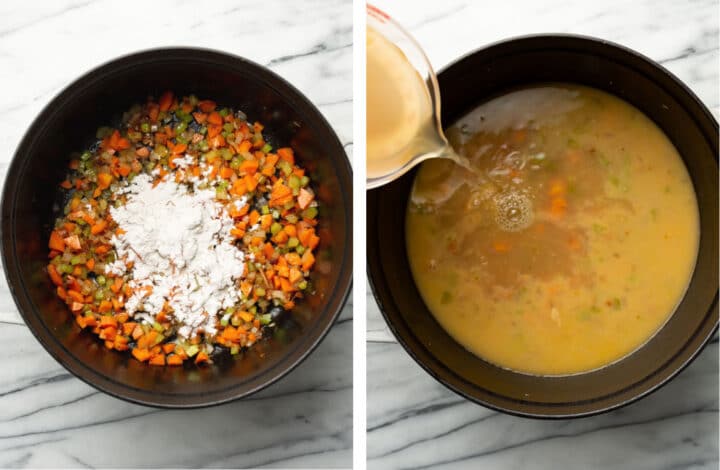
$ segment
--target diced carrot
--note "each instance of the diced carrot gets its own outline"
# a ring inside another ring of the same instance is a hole
[[[94,258],[90,258],[86,263],[86,267],[90,270],[93,270],[95,265],[95,260]]]
[[[50,278],[53,283],[54,284],[59,287],[63,285],[63,279],[61,275],[60,275],[54,265],[50,264],[49,264],[47,268]]]
[[[216,103],[210,100],[205,100],[198,102],[198,106],[201,111],[205,113],[209,113],[215,110],[216,106]]]
[[[209,358],[208,354],[204,351],[202,351],[197,354],[195,361],[195,364],[209,363]]]
[[[167,365],[182,365],[183,363],[183,358],[177,354],[173,354],[173,355],[167,357]]]
[[[302,258],[302,263],[301,267],[303,271],[308,271],[311,269],[315,262],[315,258],[312,252],[312,251],[308,250],[303,253]]]
[[[60,183],[60,186],[65,189],[71,189],[73,185],[72,184],[69,180],[66,179]]]
[[[252,175],[251,174],[247,174],[244,178],[245,184],[246,187],[249,192],[254,192],[258,184],[258,180]]]
[[[268,259],[272,257],[274,253],[274,249],[272,245],[273,244],[267,243],[263,246],[263,252]]]
[[[277,149],[277,154],[279,158],[293,164],[295,163],[294,157],[294,153],[292,149],[293,148],[286,147]]]
[[[566,183],[561,180],[555,180],[550,184],[549,195],[552,196],[564,196],[566,192],[567,188]]]
[[[493,248],[496,252],[501,253],[505,253],[509,251],[510,247],[509,243],[502,241],[497,241],[493,242]]]
[[[113,178],[111,174],[107,173],[99,173],[97,177],[97,183],[99,188],[101,189],[105,189],[109,187],[111,183]]]
[[[294,268],[290,268],[289,272],[289,276],[288,278],[291,283],[294,284],[303,278],[302,274],[299,269],[292,267]]]
[[[172,104],[174,96],[171,91],[167,91],[162,94],[158,101],[159,109],[161,111],[168,111]]]
[[[49,248],[62,252],[65,248],[65,242],[62,237],[57,231],[53,231],[50,235],[49,243],[48,244]]]
[[[110,247],[107,245],[101,245],[95,248],[95,253],[100,255],[105,254],[110,250]]]
[[[302,261],[301,256],[296,253],[292,252],[286,254],[285,257],[289,265],[293,266],[297,266],[301,265]]]
[[[252,174],[256,173],[260,163],[256,160],[246,159],[240,164],[239,169],[240,173]]]
[[[109,312],[112,308],[112,304],[111,302],[107,300],[102,300],[98,308],[98,312],[103,313]]]
[[[207,114],[200,112],[195,112],[192,114],[196,122],[200,124],[204,124],[205,123],[207,118]]]
[[[123,302],[117,297],[112,297],[111,300],[113,307],[114,311],[115,309],[116,311],[121,309],[123,305]]]
[[[260,216],[259,212],[256,210],[254,210],[250,212],[249,217],[249,225],[253,225],[257,224],[258,220],[259,220]]]
[[[265,214],[260,217],[260,220],[261,228],[266,231],[270,229],[273,219],[272,215],[270,214]]]
[[[132,354],[138,361],[143,362],[147,361],[150,357],[150,353],[147,349],[143,348],[135,348],[132,350]]]
[[[149,360],[149,364],[159,366],[164,366],[165,364],[165,355],[163,354],[159,354],[154,356]]]
[[[102,339],[108,340],[112,340],[116,337],[117,331],[116,327],[110,326],[103,327],[101,323],[100,328],[101,328],[99,336]]]
[[[566,199],[560,196],[552,197],[550,211],[553,216],[557,218],[562,216],[566,213],[567,207],[567,203]]]
[[[168,354],[174,351],[175,345],[174,343],[167,343],[163,345],[162,344],[162,349],[165,354]]]
[[[72,276],[80,277],[83,273],[82,268],[78,265],[76,265],[73,269],[72,274],[74,275]]]
[[[231,195],[240,196],[244,195],[247,191],[247,186],[246,186],[244,178],[242,179],[238,179],[234,181],[229,191]]]
[[[131,335],[133,331],[138,324],[137,322],[126,322],[122,324],[122,330],[124,335]]]
[[[297,229],[295,225],[293,224],[288,224],[283,227],[283,231],[290,237],[296,237],[297,235]]]
[[[233,169],[229,167],[223,167],[220,171],[220,177],[224,179],[228,179],[231,178],[234,173]]]
[[[298,206],[303,210],[308,207],[314,198],[314,194],[302,187],[299,192],[298,199]]]
[[[139,325],[138,325],[133,329],[132,334],[133,339],[137,340],[144,335],[144,332],[141,326]]]
[[[83,315],[76,315],[75,319],[77,324],[79,325],[81,329],[83,329],[88,326]]]
[[[59,298],[63,300],[65,300],[67,297],[67,293],[66,291],[62,286],[58,285],[56,289],[56,292]]]
[[[310,238],[308,245],[308,246],[311,250],[315,249],[318,245],[320,241],[320,237],[316,235],[313,233]]]
[[[272,188],[271,193],[269,204],[270,207],[277,206],[283,206],[288,202],[292,200],[292,189],[284,184],[282,179],[278,179],[274,184]]]
[[[95,225],[91,226],[91,234],[96,235],[103,232],[106,228],[108,223],[104,220],[99,220]]]
[[[85,299],[83,295],[79,292],[71,289],[67,291],[68,296],[76,302],[80,303],[84,303]]]
[[[225,146],[226,145],[226,141],[224,137],[223,136],[218,134],[209,139],[209,143],[211,148],[220,148]]]
[[[101,328],[112,327],[116,328],[118,324],[117,320],[111,316],[107,315],[105,315],[100,317],[100,326]]]
[[[207,128],[207,135],[209,139],[210,139],[218,135],[222,132],[222,126],[218,125],[208,125]]]
[[[178,155],[181,154],[187,150],[187,144],[183,143],[178,143],[173,146],[171,150],[174,155]]]
[[[143,158],[148,157],[150,153],[149,149],[146,147],[144,146],[137,149],[136,149],[135,153],[138,157]]]
[[[207,117],[207,122],[211,124],[216,125],[222,126],[223,124],[223,120],[221,115],[217,112],[213,111]]]

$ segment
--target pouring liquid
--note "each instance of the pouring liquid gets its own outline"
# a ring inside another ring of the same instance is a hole
[[[372,27],[367,27],[367,77],[366,88],[367,110],[367,148],[366,167],[368,181],[384,183],[402,174],[416,163],[431,158],[447,158],[472,171],[467,159],[457,154],[448,143],[438,126],[432,99],[425,81],[400,49]]]

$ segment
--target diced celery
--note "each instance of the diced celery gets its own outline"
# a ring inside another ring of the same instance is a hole
[[[205,152],[209,150],[209,146],[206,140],[203,140],[199,142],[199,147],[201,151]]]
[[[72,273],[73,269],[72,266],[71,266],[67,264],[62,264],[58,266],[58,271],[65,274],[69,274]]]
[[[261,207],[261,213],[264,215],[268,215],[270,212],[269,207],[266,205],[265,205]]]
[[[230,349],[230,354],[232,355],[236,355],[239,353],[240,349],[241,348],[237,345],[233,345]]]
[[[223,126],[223,130],[226,132],[232,132],[234,129],[234,125],[231,123],[225,123]]]
[[[298,283],[298,287],[300,290],[304,290],[306,289],[308,285],[307,281],[303,280]]]
[[[196,345],[192,345],[187,348],[186,349],[186,354],[190,357],[192,357],[196,355],[199,351],[199,347]]]
[[[154,329],[159,332],[163,332],[164,331],[164,327],[159,323],[158,322],[154,322],[152,326],[153,328]]]
[[[220,154],[223,159],[227,161],[229,161],[231,160],[233,156],[229,148],[223,148],[220,150]]]
[[[318,211],[317,207],[308,207],[308,208],[304,210],[302,214],[303,218],[309,219],[313,219],[317,216],[318,212]]]
[[[144,133],[149,133],[150,131],[150,127],[149,123],[145,122],[141,124],[141,131]]]
[[[233,157],[235,158],[232,158],[230,165],[231,168],[236,170],[240,167],[241,161],[238,157]]]
[[[104,294],[102,290],[97,290],[95,293],[94,298],[97,300],[103,300],[104,298]]]
[[[166,146],[161,144],[159,144],[155,146],[154,151],[158,156],[162,158],[168,155],[168,150]]]
[[[266,143],[261,149],[262,152],[264,153],[268,153],[272,151],[272,147],[271,145]]]
[[[98,284],[99,285],[104,286],[106,283],[106,278],[102,275],[100,275],[96,277],[96,281]]]
[[[299,245],[299,241],[298,238],[294,237],[290,237],[287,243],[288,245],[288,247],[293,248],[297,247]]]
[[[83,161],[89,160],[92,156],[91,152],[87,151],[85,151],[80,155],[80,159]]]
[[[273,236],[274,235],[275,235],[281,231],[283,227],[281,227],[283,226],[279,223],[276,222],[271,225],[270,230]]]
[[[261,297],[265,296],[266,292],[264,288],[260,287],[256,287],[255,289],[255,293],[260,297]]]
[[[303,245],[298,245],[295,250],[299,255],[302,255],[305,251],[305,247],[301,246]]]
[[[273,209],[272,214],[273,219],[277,219],[281,216],[280,215],[279,211]]]
[[[223,117],[227,116],[230,112],[228,108],[222,108],[218,113]]]
[[[296,190],[300,188],[300,179],[295,175],[293,175],[289,177],[288,181],[288,185],[291,189]]]
[[[74,265],[83,264],[87,261],[86,260],[84,255],[75,255],[77,256],[73,256],[70,260],[71,265],[76,266]]]
[[[178,123],[175,129],[176,134],[178,134],[184,132],[187,128],[187,123],[183,121],[179,122],[181,123]]]
[[[301,187],[306,187],[309,183],[310,179],[306,176],[302,176],[300,179],[300,183]]]
[[[298,222],[298,217],[294,214],[288,214],[285,218],[286,220],[292,224],[294,224]]]
[[[268,325],[272,320],[272,316],[269,314],[264,314],[259,317],[260,323],[264,325]]]

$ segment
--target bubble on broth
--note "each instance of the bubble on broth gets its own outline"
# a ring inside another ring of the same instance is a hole
[[[510,232],[516,232],[524,229],[530,226],[534,219],[533,203],[530,197],[520,192],[514,191],[508,191],[496,195],[494,198],[495,206],[495,221],[502,230]]]

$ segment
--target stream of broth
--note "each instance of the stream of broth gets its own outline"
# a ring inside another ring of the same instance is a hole
[[[618,98],[598,90],[570,84],[543,84],[509,92],[480,106],[446,130],[449,139],[456,151],[469,159],[475,174],[441,158],[423,163],[415,179],[406,219],[407,247],[412,272],[423,299],[442,327],[469,351],[501,367],[536,375],[574,374],[600,368],[627,355],[647,341],[669,318],[685,291],[694,268],[699,236],[699,216],[693,186],[680,156],[663,132],[640,111]]]

